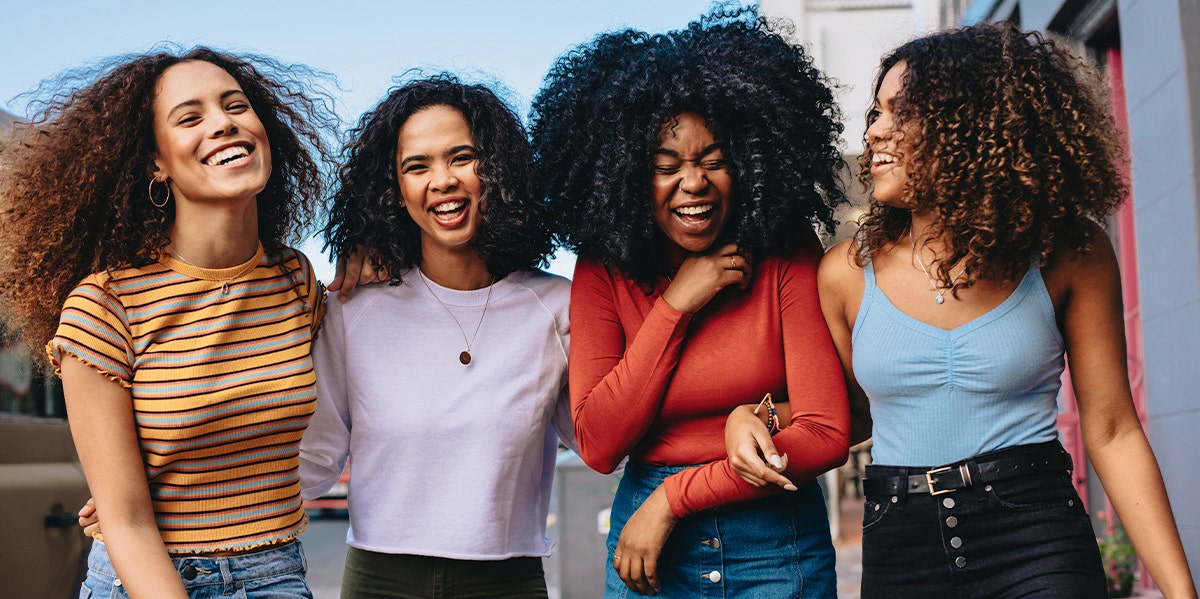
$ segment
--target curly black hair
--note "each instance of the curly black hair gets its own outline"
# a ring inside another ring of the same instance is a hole
[[[482,183],[483,222],[472,245],[487,264],[488,272],[499,278],[515,271],[542,267],[553,249],[551,233],[544,224],[544,208],[531,194],[531,153],[527,134],[516,113],[487,86],[463,83],[449,72],[414,80],[392,89],[381,103],[362,116],[343,152],[345,161],[340,171],[340,185],[333,194],[330,219],[324,230],[325,247],[345,256],[356,244],[373,249],[377,264],[386,267],[393,285],[400,282],[401,272],[418,265],[421,259],[421,231],[401,206],[395,160],[400,129],[411,115],[431,106],[446,106],[461,112],[469,126],[478,158],[477,173]]]
[[[653,35],[633,29],[603,34],[558,58],[532,105],[531,132],[537,171],[537,191],[548,203],[552,226],[560,243],[646,284],[664,271],[666,256],[661,250],[662,233],[651,215],[652,153],[664,122],[683,112],[696,112],[723,145],[733,181],[733,207],[726,235],[751,257],[786,254],[796,248],[817,222],[833,229],[832,206],[845,201],[836,173],[844,165],[837,145],[841,129],[832,91],[803,48],[786,42],[776,25],[759,16],[756,9],[715,10],[679,30]]]
[[[4,217],[0,232],[0,293],[10,334],[20,333],[37,351],[53,334],[62,305],[73,288],[88,274],[151,263],[170,242],[169,234],[175,215],[173,201],[162,208],[153,207],[148,192],[149,172],[157,151],[153,129],[155,87],[164,70],[181,62],[204,61],[222,68],[238,82],[264,127],[271,147],[272,172],[264,190],[257,195],[259,240],[278,264],[285,246],[300,241],[319,212],[334,159],[330,146],[340,123],[331,109],[333,102],[320,83],[329,76],[300,65],[283,64],[261,55],[236,55],[204,47],[187,49],[165,44],[146,53],[114,57],[94,65],[67,71],[42,83],[32,94],[30,122],[18,123],[0,150],[0,200]]]
[[[1063,45],[1034,32],[1023,32],[1010,23],[980,25],[937,33],[910,41],[884,57],[874,87],[877,94],[886,72],[902,61],[906,66],[900,91],[891,103],[895,127],[919,132],[904,153],[908,180],[905,187],[905,209],[874,202],[861,223],[857,261],[862,264],[905,234],[913,210],[931,210],[936,216],[931,234],[946,240],[946,254],[936,274],[946,287],[952,286],[951,269],[962,263],[970,277],[965,287],[977,280],[1015,280],[1033,260],[1043,265],[1058,244],[1080,253],[1088,251],[1095,231],[1125,198],[1127,190],[1121,167],[1124,156],[1123,138],[1113,119],[1103,78],[1085,59]],[[858,161],[863,168],[861,180],[869,186],[870,143]]]

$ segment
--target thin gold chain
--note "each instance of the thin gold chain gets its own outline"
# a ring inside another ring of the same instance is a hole
[[[418,268],[418,274],[422,282],[428,291],[450,316],[460,330],[466,345],[466,350],[468,355],[481,328],[482,321],[484,320],[488,306],[490,303],[490,297],[496,280],[494,275],[488,287],[488,292],[482,313],[473,335],[469,341],[462,326],[453,313],[431,288],[423,272]]]

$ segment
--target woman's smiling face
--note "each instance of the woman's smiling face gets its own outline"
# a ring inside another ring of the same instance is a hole
[[[882,79],[877,94],[866,134],[872,158],[870,172],[873,182],[873,198],[881,203],[898,208],[912,208],[905,194],[905,186],[909,178],[906,159],[912,156],[913,138],[911,127],[898,128],[893,111],[894,98],[902,92],[904,75],[907,71],[907,63],[900,61],[890,68]]]
[[[417,111],[406,120],[399,131],[396,158],[396,171],[400,194],[405,208],[422,233],[422,254],[441,249],[452,252],[475,251],[471,244],[477,235],[483,219],[482,192],[483,184],[476,171],[478,160],[470,126],[460,111],[445,105],[435,105]]]
[[[655,222],[670,241],[685,250],[692,252],[702,252],[711,247],[724,231],[731,210],[732,194],[732,180],[726,161],[722,142],[716,140],[703,118],[694,113],[685,112],[665,121],[659,135],[659,144],[653,151],[652,204],[651,209]]]
[[[253,198],[264,189],[270,177],[272,165],[270,145],[263,125],[238,82],[225,70],[209,62],[195,60],[178,63],[167,68],[158,79],[153,104],[153,128],[157,150],[154,161],[155,181],[168,182],[178,202],[206,202]]]

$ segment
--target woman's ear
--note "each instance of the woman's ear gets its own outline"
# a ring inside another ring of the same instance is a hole
[[[155,156],[146,168],[146,173],[148,178],[152,179],[156,182],[165,183],[169,178],[169,176],[159,164],[157,156]]]

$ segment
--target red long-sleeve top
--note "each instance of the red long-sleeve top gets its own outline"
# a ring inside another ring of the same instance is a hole
[[[736,476],[727,460],[723,428],[730,411],[738,405],[758,402],[769,391],[776,402],[790,401],[792,421],[773,439],[779,451],[789,455],[787,474],[794,482],[803,482],[845,462],[849,439],[849,409],[843,374],[817,300],[816,273],[822,250],[815,236],[790,258],[767,258],[756,264],[749,289],[725,288],[696,314],[681,313],[660,298],[670,281],[662,277],[647,296],[645,287],[593,260],[580,259],[573,279],[570,311],[572,335],[568,377],[580,456],[593,470],[612,472],[625,456],[656,465],[697,465],[667,478],[663,485],[675,517],[779,492],[773,485],[755,488]]]

